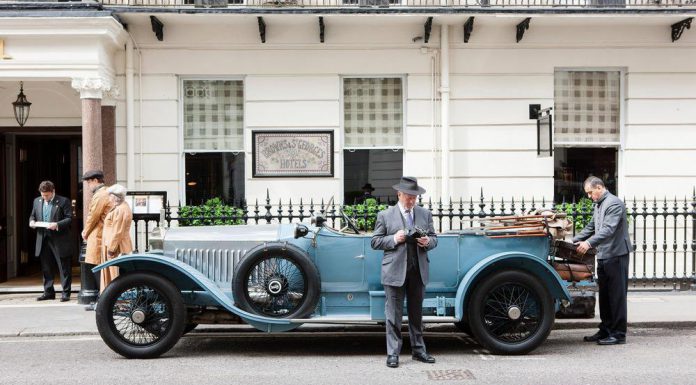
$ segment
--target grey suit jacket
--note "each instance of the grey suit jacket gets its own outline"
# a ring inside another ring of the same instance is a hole
[[[68,198],[59,195],[55,195],[52,211],[50,217],[50,222],[56,222],[58,226],[58,230],[50,230],[43,228],[36,228],[37,232],[35,250],[35,255],[39,256],[42,248],[43,242],[47,242],[50,247],[55,255],[61,258],[72,258],[72,241],[70,235],[70,228],[72,220],[72,207]],[[33,203],[33,208],[29,219],[35,221],[43,221],[43,201],[42,197],[37,197]],[[49,238],[52,242],[48,242]]]
[[[585,228],[573,238],[573,242],[588,240],[591,246],[598,249],[597,259],[605,259],[629,254],[632,250],[632,246],[628,232],[628,225],[626,217],[626,209],[624,204],[618,197],[608,192],[595,203],[593,216]]]
[[[372,248],[376,250],[384,250],[381,271],[381,284],[391,286],[404,286],[407,268],[407,247],[406,243],[395,244],[393,235],[400,230],[405,230],[398,204],[378,213],[371,243]],[[419,265],[422,282],[425,286],[429,280],[429,260],[427,251],[434,249],[437,245],[437,237],[433,225],[432,212],[419,206],[414,206],[414,226],[427,230],[430,242],[427,248],[417,247]]]

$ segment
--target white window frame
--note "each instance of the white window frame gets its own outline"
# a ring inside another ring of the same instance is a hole
[[[246,164],[247,162],[245,149],[247,136],[247,117],[246,98],[247,94],[246,83],[246,76],[205,76],[188,75],[184,76],[179,76],[178,93],[178,102],[179,106],[178,111],[179,116],[178,139],[179,143],[178,147],[179,157],[179,197],[181,197],[181,203],[185,205],[186,199],[186,181],[185,154],[208,153],[231,153],[235,155],[244,154],[245,168],[245,192],[246,190],[246,182],[247,178],[246,171]],[[243,127],[242,148],[239,150],[201,150],[193,151],[184,149],[184,91],[183,93],[184,81],[199,80],[214,81],[218,80],[227,81],[242,81],[243,93],[242,101],[243,105]]]
[[[554,83],[554,92],[555,90],[555,76],[556,72],[619,72],[619,142],[569,142],[557,143],[554,135],[553,147],[563,147],[567,148],[580,147],[603,148],[608,148],[612,147],[617,149],[617,191],[613,192],[615,195],[620,196],[620,190],[625,186],[624,156],[626,131],[625,118],[627,104],[626,100],[627,74],[627,67],[555,67],[553,75]],[[554,109],[556,100],[554,96]]]
[[[339,123],[341,132],[340,137],[341,151],[346,150],[359,150],[382,149],[397,149],[404,150],[404,144],[406,141],[406,122],[407,118],[406,91],[407,84],[406,83],[407,77],[403,74],[399,74],[397,75],[343,75],[339,76],[340,82],[339,98],[340,108],[340,123]],[[344,101],[344,79],[361,79],[389,78],[399,78],[402,82],[402,142],[401,146],[372,146],[354,147],[346,148],[345,143]]]
[[[339,117],[339,125],[340,133],[339,137],[340,145],[340,196],[345,197],[345,189],[344,182],[345,178],[344,171],[345,166],[344,157],[344,151],[353,152],[357,150],[386,150],[401,151],[403,156],[402,165],[402,174],[406,156],[405,145],[407,138],[407,134],[406,130],[407,124],[407,74],[385,74],[377,75],[373,74],[357,75],[339,75],[339,102],[340,106]],[[355,147],[345,148],[345,141],[344,104],[344,79],[349,79],[352,78],[397,78],[401,79],[402,85],[402,142],[401,146],[381,146]]]

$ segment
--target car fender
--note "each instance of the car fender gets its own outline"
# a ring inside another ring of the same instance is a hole
[[[553,298],[563,300],[571,301],[571,296],[566,286],[566,284],[549,264],[535,256],[531,254],[522,252],[504,252],[492,255],[478,262],[465,274],[460,283],[456,294],[455,307],[455,317],[461,320],[464,316],[464,307],[475,283],[482,277],[492,272],[497,269],[515,269],[527,271],[542,280],[542,281],[549,290]]]
[[[99,265],[91,270],[97,272],[107,267],[118,266],[122,275],[131,272],[152,272],[163,276],[168,279],[183,292],[203,292],[219,306],[238,316],[246,322],[261,330],[268,331],[281,331],[290,326],[294,327],[289,319],[269,318],[250,313],[235,306],[232,300],[213,282],[193,267],[175,259],[156,254],[145,253],[124,255]]]

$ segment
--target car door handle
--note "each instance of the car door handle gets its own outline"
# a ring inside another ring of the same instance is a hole
[[[353,258],[357,259],[363,259],[366,257],[363,255],[358,255]]]

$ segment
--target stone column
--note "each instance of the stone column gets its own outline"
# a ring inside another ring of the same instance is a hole
[[[101,103],[104,92],[111,90],[111,82],[103,78],[77,78],[72,80],[72,87],[80,92],[80,97],[82,101],[82,172],[92,169],[103,169],[102,143],[102,110]],[[87,215],[92,192],[84,184],[83,193],[83,223],[85,222]]]
[[[98,78],[77,78],[72,80],[72,87],[80,92],[80,97],[82,101],[82,172],[92,169],[104,169],[103,159],[102,112],[102,102],[103,94],[111,89],[111,79]],[[91,271],[92,265],[85,263],[84,252],[86,246],[83,241],[80,252],[81,272],[81,287],[77,303],[84,304],[94,303],[98,295],[98,283]],[[86,220],[92,193],[85,183],[83,186],[83,225]]]
[[[102,159],[105,184],[110,185],[115,184],[117,180],[116,171],[116,152],[115,113],[116,99],[119,94],[119,90],[115,87],[111,87],[113,88],[103,96],[101,110],[102,118]]]

